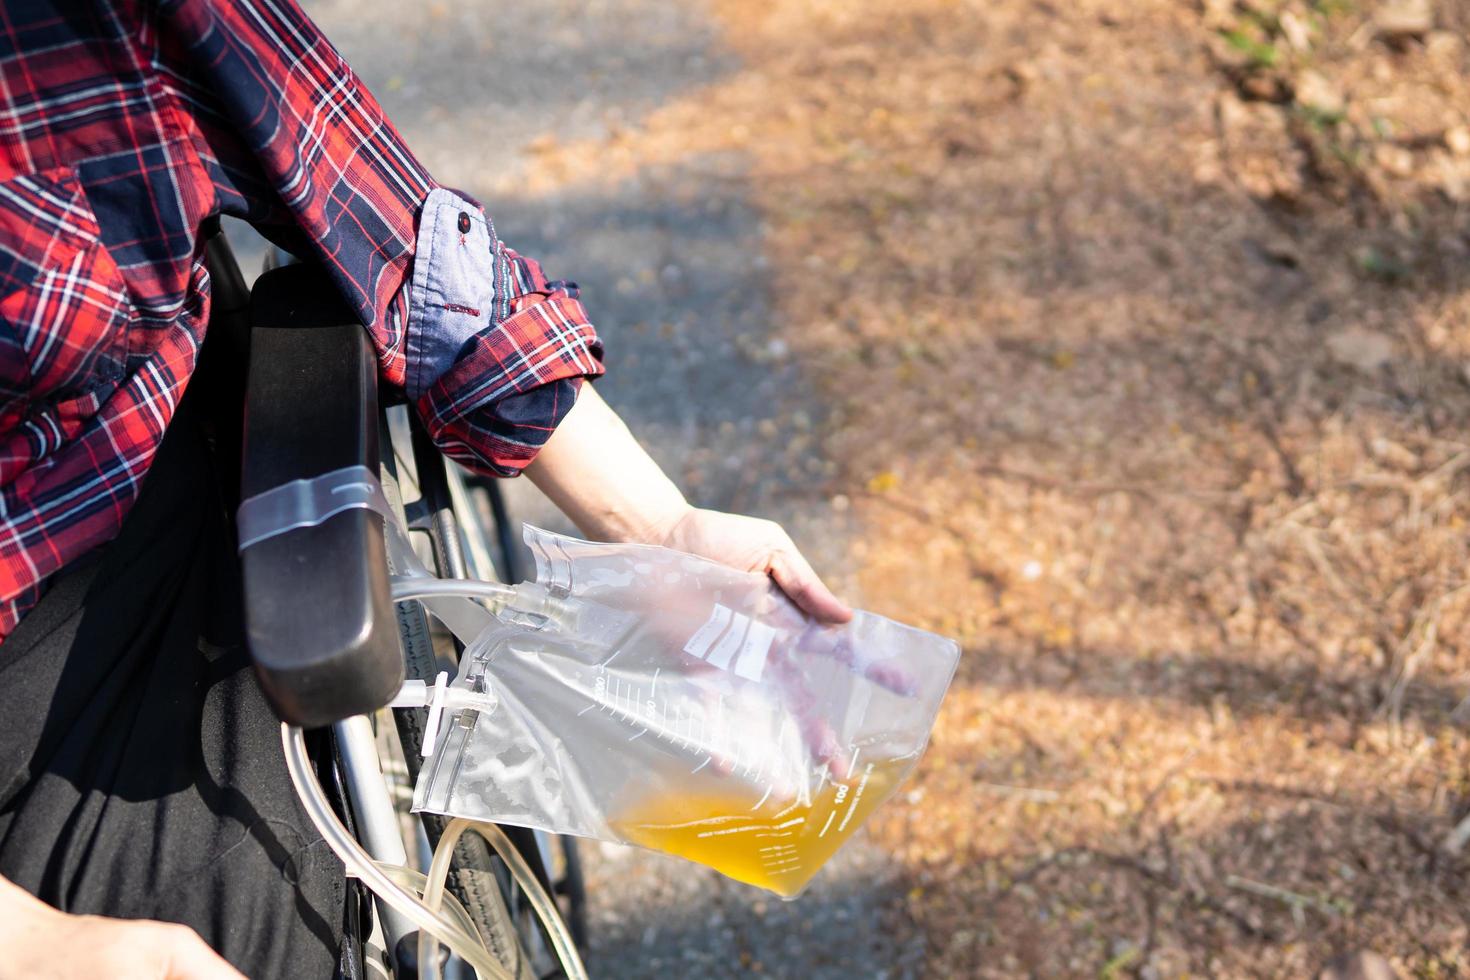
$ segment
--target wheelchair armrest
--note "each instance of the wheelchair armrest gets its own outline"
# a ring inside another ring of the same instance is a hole
[[[253,544],[241,553],[247,640],[262,687],[281,719],[312,728],[386,705],[403,681],[404,667],[390,591],[382,517],[362,508],[344,511],[315,526],[297,528]],[[359,464],[376,472],[379,465],[376,361],[368,336],[322,270],[300,264],[272,270],[262,275],[251,292],[251,338],[242,475],[242,500],[292,482]]]

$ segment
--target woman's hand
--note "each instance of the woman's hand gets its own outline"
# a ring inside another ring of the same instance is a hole
[[[525,473],[590,539],[664,545],[747,571],[767,573],[802,610],[825,623],[842,623],[850,619],[853,612],[828,590],[779,525],[765,520],[693,508],[589,383],[583,385],[577,401]]]
[[[28,980],[90,980],[99,976],[125,980],[244,980],[243,976],[218,955],[191,929],[179,924],[66,914],[51,907],[0,877],[0,975],[0,979],[21,978]]]
[[[651,542],[728,565],[742,571],[769,574],[786,595],[807,614],[824,623],[841,624],[851,619],[853,612],[826,587],[781,526],[771,521],[705,509],[690,508]]]

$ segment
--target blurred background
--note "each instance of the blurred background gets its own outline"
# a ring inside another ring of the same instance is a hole
[[[1317,976],[1336,956],[1373,951],[1404,977],[1465,976],[1470,916],[1470,357],[1470,3],[1463,0],[521,0],[309,0],[305,5],[362,75],[435,177],[483,199],[503,239],[578,283],[609,351],[603,391],[697,503],[780,519],[839,590],[867,608],[959,638],[966,656],[919,773],[797,904],[783,904],[674,859],[590,844],[594,976]],[[560,526],[525,481],[514,481],[515,516]]]

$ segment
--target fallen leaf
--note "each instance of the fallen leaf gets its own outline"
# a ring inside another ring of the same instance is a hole
[[[899,475],[891,471],[883,471],[871,477],[867,484],[867,489],[873,493],[885,493],[896,489],[900,483]]]

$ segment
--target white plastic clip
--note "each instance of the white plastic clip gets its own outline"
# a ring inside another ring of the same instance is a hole
[[[420,754],[426,758],[432,755],[437,742],[439,728],[444,706],[444,699],[448,681],[448,673],[442,670],[436,678],[432,695],[429,704],[429,711]]]
[[[429,711],[420,754],[426,758],[432,755],[438,741],[441,724],[446,709],[452,711],[471,709],[482,712],[492,711],[497,704],[493,694],[476,692],[448,686],[448,673],[441,671],[436,678],[432,688],[423,680],[406,680],[389,705],[391,707],[428,707]]]

